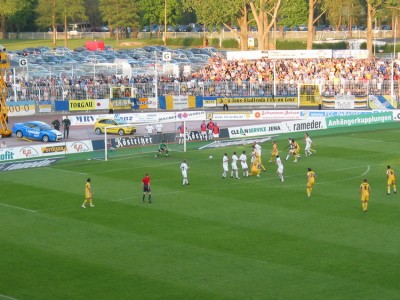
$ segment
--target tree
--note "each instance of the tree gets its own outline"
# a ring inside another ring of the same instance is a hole
[[[367,48],[369,55],[369,57],[373,57],[373,34],[372,23],[378,10],[382,8],[382,4],[383,0],[366,0],[367,4]]]
[[[36,12],[38,16],[36,20],[36,23],[41,27],[46,27],[51,28],[53,35],[53,46],[56,46],[57,28],[57,23],[59,20],[58,10],[57,4],[57,0],[39,0],[35,12]]]
[[[68,25],[69,21],[86,21],[87,17],[84,12],[83,6],[84,4],[84,0],[63,0],[59,5],[59,11],[64,27],[64,46],[67,47],[68,45]]]
[[[269,33],[271,28],[276,22],[277,15],[281,4],[281,0],[258,0],[256,3],[252,0],[250,2],[250,7],[257,25],[258,31],[257,35],[258,37],[258,50],[269,50]]]
[[[39,26],[52,28],[53,36],[53,45],[56,46],[57,28],[57,24],[59,23],[63,24],[64,28],[64,45],[67,46],[68,42],[68,23],[71,21],[82,21],[87,19],[83,8],[84,0],[65,0],[61,1],[53,0],[39,0],[38,5],[36,9],[36,13],[38,14],[37,23]]]
[[[0,4],[1,10],[0,9],[1,25],[2,38],[7,38],[7,31],[6,26],[7,18],[8,18],[25,9],[30,5],[30,2],[25,0],[0,0]]]
[[[26,29],[29,25],[30,29],[33,27],[31,23],[34,18],[34,14],[32,10],[35,1],[33,0],[27,0],[26,6],[22,9],[18,11],[14,14],[8,17],[8,21],[7,21],[10,31],[17,32],[17,34],[22,30]]]
[[[317,17],[314,17],[314,15],[322,5],[322,4],[324,0],[310,0],[308,1],[309,5],[308,23],[307,40],[307,50],[311,50],[313,45],[314,28],[314,24],[318,21],[325,12],[324,8]]]
[[[184,9],[190,11],[194,11],[196,15],[198,23],[203,24],[203,46],[207,45],[206,29],[207,27],[211,28],[221,23],[221,16],[219,12],[220,6],[219,1],[197,0],[183,0]]]
[[[138,27],[138,6],[136,2],[131,0],[100,0],[100,10],[103,16],[103,20],[108,23],[111,28],[111,30],[115,30],[115,33],[117,46],[119,46],[119,35],[125,30],[129,27],[132,29]]]
[[[363,8],[358,0],[336,0],[334,1],[325,1],[323,5],[325,12],[326,10],[326,15],[328,22],[338,30],[341,25],[346,24],[350,32],[353,24],[354,24],[354,20],[359,18],[364,13]]]
[[[283,0],[281,9],[279,11],[278,24],[284,26],[291,26],[303,24],[307,24],[308,12],[307,2],[303,0]]]
[[[386,15],[390,15],[391,17],[392,37],[397,37],[399,36],[398,32],[400,31],[399,24],[400,1],[400,0],[386,0],[385,5],[384,14]]]

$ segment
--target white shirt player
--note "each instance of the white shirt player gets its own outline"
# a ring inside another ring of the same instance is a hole
[[[240,159],[242,169],[248,169],[247,161],[247,157],[245,153],[242,153],[239,158],[239,161]]]
[[[186,162],[186,160],[185,160],[181,163],[180,167],[183,179],[183,185],[188,184],[189,184],[187,176],[187,171],[189,167],[188,166]]]
[[[281,159],[278,154],[278,156],[276,158],[276,163],[278,168],[277,169],[277,173],[279,177],[282,182],[284,181],[283,175],[284,167],[282,163]]]
[[[246,177],[248,177],[249,173],[248,175],[248,170],[247,157],[245,153],[245,151],[242,151],[244,152],[240,155],[239,159],[241,163],[241,167],[243,172],[243,176]]]
[[[235,153],[234,153],[231,158],[231,164],[232,170],[236,170],[238,169],[237,164],[237,162],[239,159]]]
[[[255,143],[254,146],[255,151],[258,153],[259,157],[261,157],[262,147],[257,143]]]
[[[229,164],[229,159],[226,153],[225,153],[223,157],[222,165],[223,167],[223,172],[222,177],[225,178],[226,178],[227,172],[229,172],[229,167],[228,162]]]
[[[312,145],[312,141],[308,134],[307,133],[305,139],[306,145],[304,151],[305,149],[305,155],[307,156],[312,155],[311,147]]]
[[[158,133],[162,133],[163,131],[163,125],[161,123],[157,123],[155,127],[156,127],[157,134]]]
[[[148,134],[152,134],[153,133],[153,129],[154,129],[152,125],[151,126],[150,124],[145,127],[145,128]]]
[[[236,177],[234,178],[239,179],[238,173],[238,169],[237,164],[238,158],[236,154],[236,152],[234,152],[231,158],[232,162],[231,160],[231,178]]]

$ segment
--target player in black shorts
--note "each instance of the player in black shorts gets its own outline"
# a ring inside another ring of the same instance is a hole
[[[147,172],[142,180],[142,184],[143,196],[142,200],[143,204],[145,202],[145,198],[146,194],[148,195],[149,203],[153,203],[151,201],[151,191],[150,182],[151,180],[148,174]]]

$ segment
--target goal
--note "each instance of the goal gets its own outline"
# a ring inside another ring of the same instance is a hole
[[[147,153],[157,154],[160,143],[166,144],[170,152],[177,151],[186,153],[187,147],[188,133],[186,121],[173,121],[154,122],[134,123],[130,124],[106,126],[104,129],[104,160],[108,160],[111,156],[120,156],[135,155]],[[133,126],[137,132],[131,134],[127,134]],[[157,131],[157,124],[159,127],[161,123],[161,133]],[[122,135],[119,135],[122,131],[126,133]],[[183,128],[183,132],[181,135],[181,128]]]

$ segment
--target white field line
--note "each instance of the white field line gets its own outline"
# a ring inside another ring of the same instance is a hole
[[[0,203],[0,205],[16,209],[26,211],[35,213],[36,212],[38,211],[28,209],[26,208],[15,206],[3,203]]]
[[[51,167],[45,167],[45,169],[53,170],[57,170],[58,171],[70,173],[82,175],[89,175],[86,173],[84,173],[72,171],[59,168]]]
[[[16,300],[18,299],[2,294],[0,294],[0,300]]]

